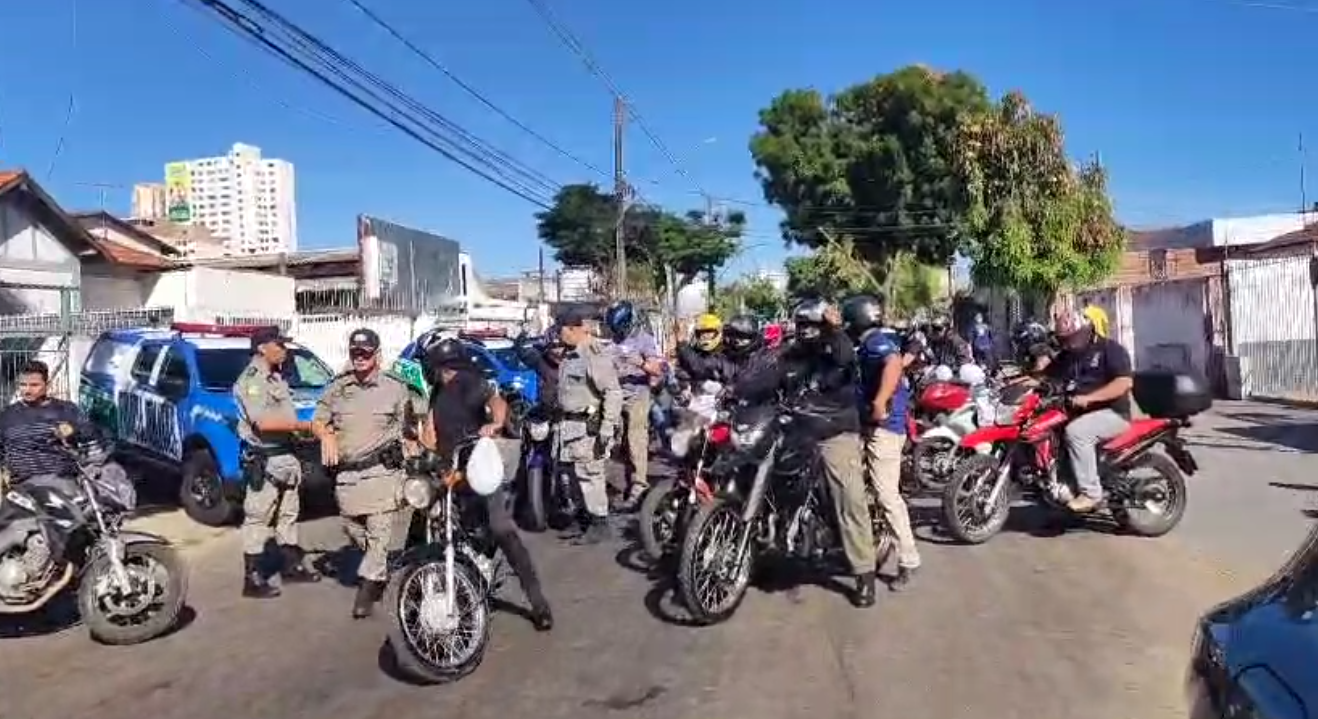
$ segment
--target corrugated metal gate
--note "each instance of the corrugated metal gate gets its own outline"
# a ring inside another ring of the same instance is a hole
[[[1315,312],[1315,295],[1309,256],[1255,259],[1232,259],[1227,261],[1233,353],[1239,357],[1242,389],[1245,396],[1309,401],[1318,400],[1318,316]]]

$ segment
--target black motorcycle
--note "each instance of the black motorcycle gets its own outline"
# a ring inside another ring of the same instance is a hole
[[[730,619],[745,598],[758,557],[773,554],[819,564],[840,551],[840,537],[817,446],[794,438],[792,425],[805,412],[789,405],[741,406],[734,412],[731,433],[732,450],[720,456],[711,471],[719,476],[735,476],[735,486],[747,489],[723,494],[700,506],[683,537],[677,581],[681,598],[696,622],[709,625]],[[871,488],[867,488],[879,567],[896,547],[895,538]]]
[[[527,414],[523,426],[521,453],[521,481],[518,490],[518,505],[521,509],[523,529],[534,532],[541,532],[551,527],[562,528],[577,516],[580,504],[571,477],[559,472],[553,445],[553,412],[542,404],[534,407]]]
[[[4,489],[0,502],[0,616],[29,616],[39,613],[67,588],[76,587],[79,612],[93,640],[112,645],[138,644],[160,636],[175,626],[188,592],[185,568],[167,539],[154,534],[123,529],[123,521],[137,503],[133,485],[120,466],[108,462],[109,448],[93,438],[76,437],[73,425],[61,423],[52,441],[76,461],[78,477],[38,477]]]
[[[466,460],[477,438],[468,439],[459,445],[451,459],[427,451],[406,461],[407,478],[402,491],[404,500],[415,512],[421,531],[410,533],[402,554],[392,569],[384,600],[391,613],[387,636],[400,671],[420,683],[435,684],[455,681],[473,672],[483,659],[491,634],[491,601],[506,576],[503,557],[488,530],[483,499],[470,487],[463,466],[454,460]]]

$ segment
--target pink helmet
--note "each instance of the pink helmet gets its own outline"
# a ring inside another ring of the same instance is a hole
[[[765,343],[768,348],[775,348],[779,346],[783,339],[783,331],[781,325],[774,323],[770,323],[765,326],[764,333],[764,339]]]

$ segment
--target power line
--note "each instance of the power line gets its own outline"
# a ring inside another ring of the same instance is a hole
[[[67,135],[77,106],[76,101],[76,73],[74,79],[70,84],[70,87],[65,115],[61,130],[45,176],[48,182],[52,176],[57,163],[65,147]],[[76,57],[79,43],[78,36],[78,0],[71,0],[70,6],[71,10],[71,56]]]
[[[249,38],[264,50],[311,76],[349,100],[477,176],[542,208],[550,207],[543,191],[554,192],[559,187],[557,183],[503,151],[496,148],[347,57],[257,0],[236,0],[255,15],[242,12],[223,0],[192,0],[215,14],[224,27],[239,36]]]
[[[627,95],[604,69],[576,35],[560,21],[550,7],[542,0],[527,0],[543,21],[565,46],[580,58],[590,72],[602,81],[614,96],[623,102],[628,116],[674,168],[677,174],[694,186],[697,194],[707,198],[711,195],[703,189],[688,172],[680,161],[651,127]]]
[[[609,173],[559,145],[510,114],[456,74],[449,68],[410,40],[380,16],[358,0],[345,0],[435,69],[442,73],[451,81],[470,96],[531,137],[537,140],[567,159],[599,175],[608,177]]]

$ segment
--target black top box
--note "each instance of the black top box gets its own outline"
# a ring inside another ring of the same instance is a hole
[[[1164,419],[1184,419],[1211,409],[1213,401],[1212,394],[1205,379],[1194,374],[1164,370],[1150,370],[1135,373],[1133,377],[1133,398],[1140,408],[1150,417]]]

